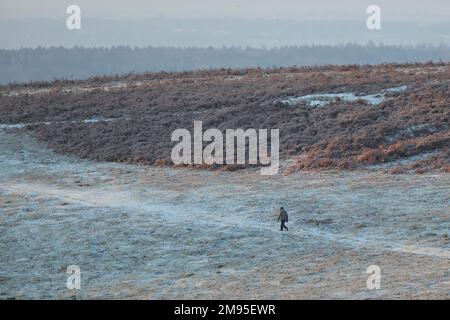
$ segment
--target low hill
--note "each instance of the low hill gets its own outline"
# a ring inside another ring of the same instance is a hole
[[[223,131],[228,128],[280,129],[280,152],[282,160],[289,160],[290,170],[380,168],[395,172],[439,170],[450,172],[450,63],[428,64],[388,64],[373,66],[338,66],[264,69],[226,69],[173,73],[164,72],[112,77],[97,77],[82,81],[58,81],[0,87],[0,121],[4,128],[23,127],[40,140],[46,142],[54,151],[94,160],[166,165],[171,165],[170,154],[175,143],[170,141],[172,132],[179,128],[193,129],[193,121],[203,121],[203,129],[216,128]],[[236,169],[226,165],[225,169]]]

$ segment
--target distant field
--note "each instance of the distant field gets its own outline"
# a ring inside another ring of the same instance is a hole
[[[450,64],[427,64],[360,66],[342,66],[235,70],[227,69],[178,73],[150,73],[120,77],[91,78],[85,81],[60,81],[0,87],[0,123],[7,126],[23,127],[40,141],[45,143],[56,152],[92,160],[163,165],[171,165],[170,152],[174,144],[170,139],[172,131],[179,128],[193,129],[193,121],[203,121],[203,129],[217,128],[223,131],[228,128],[255,128],[280,129],[280,149],[282,160],[289,160],[289,170],[334,169],[350,170],[370,166],[396,172],[450,171]],[[222,166],[225,171],[236,167]]]

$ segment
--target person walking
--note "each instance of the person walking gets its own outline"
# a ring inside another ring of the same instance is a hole
[[[286,211],[282,206],[280,209],[280,210],[278,218],[278,221],[279,223],[281,219],[280,231],[283,231],[285,228],[287,232],[288,231],[288,227],[284,224],[288,222],[288,215]]]

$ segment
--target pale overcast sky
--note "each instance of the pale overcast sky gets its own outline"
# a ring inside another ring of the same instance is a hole
[[[32,17],[49,18],[59,18],[65,15],[65,8],[72,3],[80,6],[85,17],[120,19],[127,18],[134,18],[138,19],[162,16],[163,17],[190,18],[250,18],[310,20],[321,20],[348,19],[355,20],[364,19],[367,6],[371,4],[380,5],[385,20],[446,21],[450,21],[450,0],[444,0],[339,0],[131,0],[123,1],[101,0],[0,0],[0,19],[28,18]]]
[[[63,46],[68,47],[79,46],[90,47],[122,45],[139,46],[212,46],[216,47],[237,45],[257,47],[266,46],[270,47],[287,45],[360,43],[409,44],[427,43],[436,45],[450,43],[450,0],[123,0],[119,1],[107,0],[0,0],[0,48],[7,48]],[[369,31],[366,25],[367,7],[374,4],[381,8],[382,29],[375,31]],[[67,7],[73,3],[81,7],[81,30],[71,31],[66,27]]]

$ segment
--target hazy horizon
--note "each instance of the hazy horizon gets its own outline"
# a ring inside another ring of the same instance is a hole
[[[367,30],[365,20],[359,21],[342,20],[327,21],[307,20],[303,21],[283,20],[274,21],[263,19],[193,19],[161,18],[138,20],[123,20],[82,18],[82,30],[68,30],[65,25],[65,17],[57,19],[47,19],[37,18],[22,20],[8,20],[4,19],[0,21],[0,49],[11,49],[45,47],[106,47],[121,46],[142,47],[209,47],[236,46],[261,48],[300,45],[337,45],[351,43],[366,44],[370,42],[388,45],[415,45],[419,44],[440,45],[450,45],[450,22],[421,24],[414,22],[383,22],[381,30]]]
[[[85,0],[45,0],[37,2],[32,0],[5,0],[0,3],[0,48],[11,49],[60,46],[67,47],[109,47],[123,45],[142,47],[150,46],[209,47],[231,46],[270,47],[290,45],[322,44],[331,45],[350,43],[364,44],[370,42],[392,45],[413,45],[423,43],[435,45],[450,45],[450,1],[438,0],[424,1],[352,0],[333,1],[329,0],[305,1],[281,0],[173,0],[169,1],[153,0],[130,0],[125,3],[102,0],[89,1]],[[366,10],[370,4],[377,4],[381,9],[382,30],[368,30],[366,26],[367,15]],[[81,9],[81,30],[69,30],[66,26],[67,13],[66,8],[72,4],[77,4]]]
[[[65,9],[72,4],[80,6],[85,17],[96,18],[121,19],[131,18],[136,19],[162,17],[177,18],[259,18],[297,20],[309,19],[318,20],[357,20],[365,18],[365,9],[370,5],[374,4],[380,6],[386,21],[404,21],[433,22],[450,20],[450,2],[446,0],[433,0],[425,2],[418,0],[399,0],[395,1],[383,0],[342,0],[338,2],[330,0],[303,1],[299,0],[171,0],[130,0],[126,2],[115,2],[104,0],[76,0],[42,0],[37,3],[33,0],[3,0],[0,6],[0,18],[55,18],[65,15]]]

